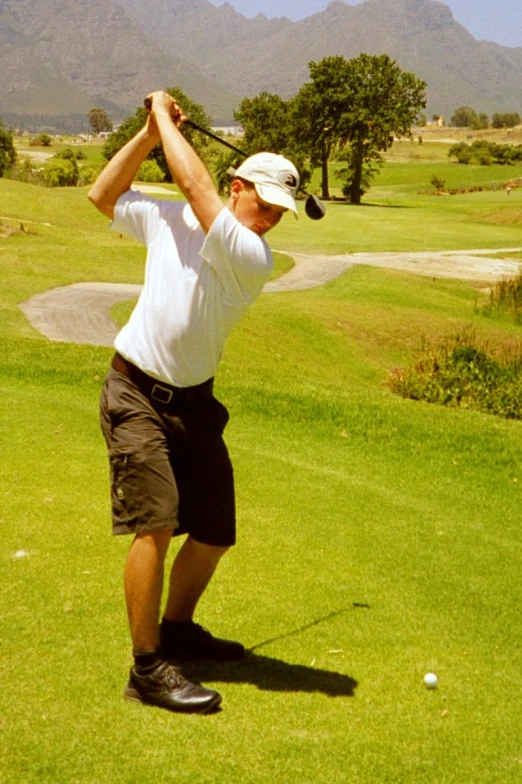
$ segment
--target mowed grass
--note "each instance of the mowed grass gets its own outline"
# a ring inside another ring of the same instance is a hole
[[[97,399],[112,350],[46,341],[27,324],[17,304],[34,293],[79,280],[141,281],[144,255],[136,245],[107,231],[107,223],[86,202],[84,190],[48,191],[0,180],[0,223],[19,229],[0,241],[3,277],[1,326],[2,452],[1,544],[3,625],[0,706],[3,781],[7,784],[198,782],[327,784],[331,782],[463,784],[519,781],[522,767],[520,679],[520,583],[521,423],[416,403],[393,396],[384,383],[390,368],[410,362],[425,335],[433,339],[472,326],[492,343],[518,343],[521,331],[501,316],[491,321],[475,312],[476,288],[471,284],[358,267],[323,287],[301,292],[262,295],[230,340],[217,379],[217,393],[232,412],[227,438],[237,474],[239,545],[227,556],[201,604],[198,620],[219,634],[241,638],[254,652],[243,664],[195,666],[190,673],[223,692],[223,711],[212,717],[176,716],[121,700],[130,656],[121,582],[128,539],[110,537],[106,454],[97,423]],[[412,195],[409,208],[329,206],[324,222],[284,220],[270,244],[290,252],[293,242],[311,250],[362,250],[357,237],[376,250],[390,250],[388,239],[414,250],[420,232],[436,241],[437,208]],[[471,243],[499,249],[498,226],[482,221],[482,206],[447,199],[447,243],[457,242],[465,226]],[[521,227],[514,220],[504,225],[513,246],[522,246]],[[421,681],[428,670],[439,674],[439,689],[427,692]],[[402,202],[398,181],[385,198]],[[505,208],[501,193],[490,207],[501,215]]]

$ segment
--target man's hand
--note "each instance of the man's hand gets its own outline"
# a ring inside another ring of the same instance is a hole
[[[155,123],[157,117],[167,114],[178,129],[187,118],[183,113],[181,108],[174,98],[164,91],[158,91],[148,95],[145,101],[145,105],[149,112],[149,122]]]

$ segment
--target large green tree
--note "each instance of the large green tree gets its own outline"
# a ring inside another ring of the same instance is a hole
[[[280,154],[284,154],[290,145],[292,137],[289,114],[289,104],[278,95],[264,92],[253,98],[245,98],[234,113],[234,117],[241,125],[244,131],[242,146],[250,155],[260,151],[269,151]]]
[[[103,155],[109,161],[145,124],[147,117],[147,111],[139,106],[133,116],[128,117],[117,130],[112,133],[103,147]],[[180,105],[185,115],[204,128],[210,129],[211,120],[201,105],[192,101],[179,87],[171,87],[166,90]],[[207,160],[211,157],[208,138],[186,125],[182,125],[183,134],[201,157]],[[167,182],[172,182],[172,177],[161,145],[157,145],[147,158],[151,160],[155,160],[162,171]]]
[[[11,168],[15,164],[17,156],[13,139],[13,134],[4,128],[2,119],[0,117],[0,178],[4,175],[5,171]]]
[[[394,136],[410,136],[412,127],[419,119],[426,104],[425,94],[426,83],[410,73],[404,71],[386,54],[375,56],[363,54],[348,61],[341,56],[332,56],[309,64],[311,80],[302,87],[293,103],[296,133],[302,144],[308,144],[312,165],[320,165],[322,170],[322,196],[329,199],[328,163],[334,150],[350,145],[345,157],[347,164],[343,191],[352,203],[360,204],[364,183],[368,184],[382,158],[380,154],[391,146]]]
[[[245,98],[234,113],[234,117],[241,125],[244,132],[241,147],[250,154],[262,151],[268,151],[284,155],[294,162],[300,173],[301,183],[304,187],[310,178],[308,147],[302,145],[295,132],[294,121],[293,102],[284,100],[276,94],[264,92],[253,98]]]

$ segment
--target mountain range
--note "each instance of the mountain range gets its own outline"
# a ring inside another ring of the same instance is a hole
[[[0,0],[0,70],[3,86],[0,96],[0,117],[10,124],[57,127],[86,121],[86,115],[93,106],[104,106],[115,122],[132,113],[144,95],[154,89],[179,85],[192,99],[203,105],[216,124],[229,122],[240,99],[267,91],[289,98],[309,79],[308,63],[332,54],[352,58],[363,52],[373,54],[388,53],[404,69],[427,81],[428,112],[449,116],[458,106],[467,105],[487,114],[522,110],[522,48],[512,48],[477,40],[453,18],[451,10],[439,0],[366,0],[355,7],[335,0],[324,10],[295,23],[286,18],[269,19],[261,13],[250,20],[227,3],[217,8],[207,0]]]

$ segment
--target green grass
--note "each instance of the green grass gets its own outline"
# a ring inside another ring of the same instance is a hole
[[[48,342],[26,323],[17,303],[34,293],[79,280],[141,281],[143,254],[134,244],[107,231],[107,223],[87,204],[84,190],[49,191],[0,180],[0,223],[26,228],[0,241],[3,274],[0,378],[2,414],[1,542],[3,629],[1,709],[2,779],[7,784],[248,783],[510,784],[520,780],[520,561],[521,423],[404,400],[385,388],[388,369],[411,360],[424,334],[434,338],[471,326],[483,338],[506,345],[520,342],[520,330],[507,318],[488,319],[476,312],[473,285],[358,267],[320,289],[262,295],[230,339],[217,379],[217,393],[232,411],[227,437],[237,476],[239,538],[204,597],[198,619],[220,634],[236,636],[256,651],[240,665],[200,665],[193,674],[223,693],[223,711],[214,717],[175,716],[122,701],[121,694],[131,659],[120,577],[129,541],[110,537],[106,454],[97,423],[97,397],[112,352],[108,349]],[[330,207],[323,223],[284,221],[270,244],[283,250],[344,248],[389,250],[390,237],[412,250],[422,234],[435,244],[438,208],[449,225],[441,241],[489,247],[522,245],[520,225],[513,222],[500,226],[483,221],[484,202],[463,197],[436,208],[412,194],[410,207]],[[439,689],[426,692],[421,679],[431,669],[439,675]],[[402,203],[401,185],[397,181],[385,197]],[[503,213],[503,199],[487,208]]]
[[[91,142],[78,142],[75,138],[63,137],[59,137],[54,139],[50,146],[30,146],[27,140],[16,140],[15,144],[18,155],[22,157],[33,152],[47,153],[53,155],[68,148],[77,152],[80,151],[85,155],[85,159],[80,161],[81,165],[104,164],[106,161],[102,154],[104,142],[98,140]]]

